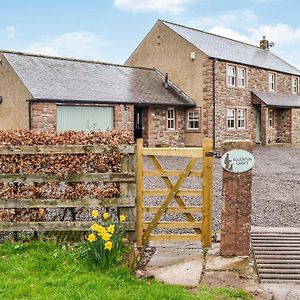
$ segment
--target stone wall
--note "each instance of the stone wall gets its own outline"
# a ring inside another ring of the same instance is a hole
[[[56,129],[56,103],[47,103],[39,102],[35,103],[36,102],[32,103],[31,112],[31,129],[39,131],[55,131]]]
[[[31,126],[33,130],[44,131],[52,130],[56,130],[57,119],[56,118],[56,103],[46,103],[38,102],[36,103],[32,103],[31,116]],[[120,129],[133,132],[134,128],[134,105],[115,105],[114,108],[114,128]]]
[[[216,116],[216,146],[220,146],[222,141],[230,139],[249,139],[256,142],[256,112],[255,108],[251,103],[251,90],[269,92],[268,81],[268,77],[269,71],[253,67],[246,66],[246,88],[232,87],[228,87],[226,81],[226,72],[227,62],[217,61],[215,64],[215,70],[216,82],[215,86]],[[270,128],[268,121],[268,109],[262,106],[261,113],[261,140],[262,144],[275,142],[280,140],[285,141],[290,140],[291,129],[289,127],[291,123],[288,111],[275,109],[275,128]],[[212,79],[212,66],[204,68],[205,72],[204,81],[204,125],[208,125],[204,128],[205,135],[212,131],[212,102],[208,99],[212,98],[212,87],[210,82]],[[247,112],[246,118],[247,122],[246,129],[238,130],[227,129],[226,119],[227,121],[227,108],[245,108]],[[276,72],[276,92],[283,94],[291,94],[291,89],[292,75]],[[295,114],[293,125],[297,127],[297,112]],[[294,135],[300,137],[299,130],[296,129]],[[236,66],[245,67],[244,65],[231,64]],[[207,61],[204,65],[210,65]],[[212,61],[209,63],[212,65]],[[298,124],[300,121],[298,118]]]
[[[175,130],[167,130],[167,111],[168,107],[148,107],[147,124],[145,128],[144,127],[145,132],[144,134],[146,138],[145,140],[146,144],[150,147],[161,146],[172,146],[183,147],[185,139],[185,112],[183,108],[175,108],[175,124],[176,122]]]
[[[134,105],[117,105],[115,106],[114,107],[114,126],[115,128],[133,132],[134,128]]]
[[[300,143],[300,109],[292,109],[292,131],[291,138],[293,143]]]

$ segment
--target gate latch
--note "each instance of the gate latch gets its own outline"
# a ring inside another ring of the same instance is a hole
[[[221,153],[219,150],[217,151],[206,152],[205,155],[206,157],[210,157],[221,158]]]

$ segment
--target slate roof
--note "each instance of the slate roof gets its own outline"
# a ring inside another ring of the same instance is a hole
[[[257,99],[252,100],[253,105],[254,104],[258,104],[257,100],[261,101],[268,106],[286,108],[300,108],[300,97],[296,95],[278,94],[279,93],[265,92],[251,91],[252,93]]]
[[[152,105],[195,106],[194,102],[174,85],[170,82],[169,88],[164,88],[164,76],[154,69],[140,68],[130,67],[99,62],[54,57],[14,52],[6,52],[2,51],[2,53],[31,94],[33,99],[40,100],[59,100],[65,102],[69,101],[107,103],[124,103],[133,104]]]
[[[270,51],[261,49],[262,48],[245,43],[206,32],[192,28],[161,20],[165,25],[210,57],[231,62],[234,62],[247,65],[296,75],[300,75],[300,71],[289,64],[274,54]]]

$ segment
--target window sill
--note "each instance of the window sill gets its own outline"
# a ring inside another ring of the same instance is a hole
[[[185,132],[188,133],[201,133],[201,130],[199,129],[185,129]]]

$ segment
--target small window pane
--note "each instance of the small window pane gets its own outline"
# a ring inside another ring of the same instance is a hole
[[[269,90],[271,91],[275,91],[275,74],[271,73],[270,75],[269,73]]]
[[[234,129],[235,127],[235,109],[228,109],[227,112],[227,127],[230,129]]]
[[[245,73],[245,68],[238,68],[238,86],[241,87],[245,87],[245,77],[246,71]]]
[[[193,111],[188,113],[188,129],[199,129],[199,112],[195,111]]]
[[[227,84],[230,86],[235,86],[235,82],[236,70],[234,66],[227,66]]]
[[[167,123],[168,129],[175,129],[175,110],[173,109],[168,109],[167,114]]]
[[[238,109],[238,128],[242,128],[241,129],[245,128],[245,111],[244,109],[240,109],[239,111]]]

